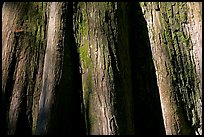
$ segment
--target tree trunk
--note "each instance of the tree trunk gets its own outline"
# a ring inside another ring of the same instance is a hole
[[[62,73],[64,42],[64,23],[61,23],[65,20],[62,15],[64,3],[57,3],[53,2],[48,4],[48,19],[47,42],[47,46],[45,54],[44,65],[43,70],[42,87],[39,104],[39,116],[38,120],[36,133],[39,134],[47,134],[51,132],[50,128],[51,124],[51,119],[52,111],[54,108],[55,99],[56,91],[57,86],[59,86],[60,80]]]
[[[33,96],[33,94],[37,95],[41,92],[39,89],[41,85],[36,83],[36,80],[41,81],[41,72],[43,63],[45,44],[45,14],[46,13],[42,11],[45,9],[46,5],[42,3],[4,3],[2,10],[3,11],[2,18],[2,70],[2,81],[3,105],[3,110],[4,116],[2,117],[5,129],[4,131],[8,130],[7,134],[17,134],[23,131],[24,134],[31,134],[32,124],[36,123],[36,115],[32,116],[32,112],[35,113],[35,108],[37,105],[32,109],[32,104],[37,102],[39,98],[38,96]]]
[[[162,116],[161,103],[160,104],[159,90],[157,85],[157,81],[156,77],[154,64],[152,58],[151,48],[149,39],[148,34],[147,24],[143,16],[141,7],[138,2],[127,3],[127,7],[130,14],[124,15],[129,17],[129,24],[128,22],[129,28],[129,34],[125,33],[127,36],[123,36],[129,39],[130,53],[131,59],[132,83],[133,87],[134,109],[135,111],[134,116],[135,130],[136,134],[147,135],[164,135],[165,133],[164,124]],[[123,24],[127,24],[125,21]],[[125,58],[124,61],[125,63]]]
[[[201,57],[202,53],[202,47],[201,43],[202,39],[202,34],[201,30],[202,26],[201,21],[202,20],[201,15],[202,10],[201,3],[195,2],[185,2],[179,3],[175,2],[167,3],[162,3],[158,2],[148,3],[140,3],[146,20],[149,31],[149,34],[154,63],[156,67],[157,81],[159,88],[164,121],[165,124],[166,134],[177,134],[181,135],[186,134],[202,134],[202,92],[201,94],[202,88],[202,76],[202,61]]]
[[[150,2],[99,2],[27,2],[23,3],[13,2],[4,2],[2,8],[2,92],[0,92],[0,135],[28,134],[47,135],[68,135],[72,134],[83,135],[130,135],[134,134],[157,135],[179,135],[202,134],[202,47],[201,18],[202,10],[201,3],[191,2],[170,3]]]
[[[32,134],[61,134],[73,134],[76,129],[80,131],[79,134],[83,134],[83,121],[80,110],[80,99],[81,79],[79,73],[79,60],[73,36],[73,31],[72,22],[68,21],[72,19],[73,6],[66,3],[40,3],[4,3],[2,10],[3,10],[2,21],[2,32],[3,36],[2,45],[2,87],[1,112],[2,130],[1,134]]]
[[[60,2],[58,3],[53,2],[48,4],[49,5],[48,12],[49,10],[48,22],[47,45],[44,64],[42,93],[41,93],[39,105],[39,114],[37,127],[36,134],[48,134],[57,135],[76,134],[76,128],[79,132],[77,134],[81,134],[82,127],[83,123],[81,120],[80,109],[80,87],[79,66],[79,58],[74,56],[74,52],[76,55],[76,46],[74,42],[72,28],[72,22],[68,21],[73,19],[72,18],[71,14],[67,14],[73,10],[71,3],[69,7],[67,3]]]
[[[105,134],[109,135],[126,134],[134,134],[133,117],[132,95],[132,91],[130,75],[131,75],[130,66],[128,43],[127,38],[123,38],[124,34],[123,31],[127,32],[127,28],[117,17],[123,14],[126,14],[126,11],[122,9],[121,5],[118,6],[117,3],[113,3],[109,2],[105,3],[87,3],[81,2],[75,4],[74,25],[75,23],[76,41],[79,49],[82,71],[82,80],[83,98],[84,100],[87,134]],[[123,21],[127,19],[125,15]],[[121,30],[117,30],[122,26]],[[123,61],[125,58],[125,62]]]

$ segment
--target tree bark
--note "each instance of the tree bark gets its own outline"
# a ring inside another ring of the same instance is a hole
[[[44,51],[44,41],[45,33],[44,31],[46,23],[44,22],[45,18],[45,14],[43,10],[46,6],[42,3],[7,3],[5,2],[2,8],[3,12],[2,17],[2,66],[2,76],[3,110],[4,116],[2,117],[4,121],[5,131],[7,130],[8,132],[3,134],[17,134],[23,131],[26,134],[30,134],[32,127],[32,106],[33,102],[37,102],[38,98],[37,96],[33,101],[34,84],[35,86],[36,76],[38,76],[37,79],[40,80],[40,75],[36,75],[38,69],[40,73],[43,62],[41,61],[44,57],[43,53]],[[38,89],[40,85],[36,85],[35,88],[37,88],[34,93],[38,94],[40,91]],[[41,20],[38,19],[41,18]]]
[[[52,131],[50,131],[51,114],[55,101],[56,88],[59,84],[62,73],[63,58],[64,38],[64,24],[62,23],[64,20],[62,17],[62,11],[64,4],[65,3],[58,3],[53,2],[48,4],[48,20],[47,41],[47,46],[45,54],[44,65],[43,70],[42,87],[42,91],[40,96],[39,107],[39,116],[37,126],[36,134],[47,134]]]
[[[129,46],[131,62],[131,68],[132,76],[131,74],[133,90],[134,106],[134,116],[135,130],[136,134],[145,135],[164,135],[165,133],[164,124],[162,116],[161,104],[155,71],[155,67],[152,59],[152,55],[149,37],[148,36],[148,31],[147,24],[143,15],[142,10],[138,2],[129,2],[126,6],[129,12],[128,14],[123,16],[129,16],[128,23],[125,22],[126,19],[123,19],[124,23],[123,24],[129,25],[129,29],[128,33],[125,32],[126,36],[122,36],[129,39]],[[122,60],[125,62],[126,59]]]
[[[2,92],[0,92],[0,135],[8,135],[21,134],[54,135],[130,135],[134,134],[157,135],[165,134],[170,135],[179,135],[202,134],[202,44],[201,19],[202,9],[201,3],[195,2],[173,2],[169,3],[151,2],[82,2],[27,2],[23,3],[15,2],[4,2],[2,8]]]
[[[126,134],[134,134],[133,117],[132,95],[131,80],[129,76],[131,75],[130,70],[130,63],[129,56],[128,43],[127,39],[122,38],[124,35],[122,31],[127,31],[126,26],[119,21],[117,17],[123,14],[126,14],[122,7],[116,3],[109,2],[105,3],[87,3],[82,2],[74,4],[76,11],[74,15],[74,20],[76,36],[76,41],[78,45],[80,56],[82,71],[82,85],[85,111],[87,134],[98,134],[100,135],[105,134],[109,135]],[[119,27],[123,27],[121,31],[118,31]],[[125,56],[126,62],[122,61]],[[119,54],[120,51],[123,54]]]
[[[165,124],[166,134],[202,134],[202,92],[201,94],[202,88],[202,61],[201,57],[202,53],[202,48],[201,44],[202,38],[202,32],[200,31],[202,27],[201,20],[201,14],[202,10],[201,3],[195,2],[185,2],[179,3],[175,2],[167,3],[154,2],[152,3],[140,3],[148,26],[150,40],[154,63],[156,67],[157,81],[159,88],[164,121]]]
[[[80,131],[78,134],[84,134],[83,127],[83,119],[80,107],[81,78],[79,74],[79,59],[73,35],[73,26],[72,21],[73,5],[66,3],[34,3],[4,3],[2,10],[3,10],[2,21],[2,32],[3,36],[2,45],[2,86],[1,99],[2,103],[0,107],[1,114],[0,121],[2,121],[2,125],[1,134],[56,134],[61,135],[70,134],[74,134],[76,129]]]
[[[79,68],[78,64],[79,60],[78,58],[74,58],[71,52],[75,52],[71,44],[74,44],[73,39],[73,35],[69,35],[69,33],[73,34],[72,30],[68,26],[73,23],[67,22],[73,18],[66,12],[71,12],[73,9],[68,10],[68,7],[71,8],[72,4],[69,7],[68,3],[62,2],[53,2],[48,4],[48,19],[47,42],[47,46],[45,56],[43,75],[42,84],[42,90],[39,103],[39,113],[36,134],[47,135],[47,134],[56,135],[61,135],[74,134],[76,129],[80,131],[76,134],[82,134],[81,131],[83,123],[80,113],[80,85]]]

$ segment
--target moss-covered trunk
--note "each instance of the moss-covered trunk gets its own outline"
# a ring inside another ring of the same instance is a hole
[[[98,3],[81,3],[75,3],[74,24],[74,28],[77,36],[75,36],[81,59],[83,96],[84,101],[86,122],[87,134],[105,134],[109,135],[126,134],[134,134],[133,119],[132,92],[130,74],[130,63],[129,56],[128,41],[125,32],[128,31],[123,21],[127,21],[126,10],[122,6],[117,3],[108,2]],[[122,15],[124,19],[119,20],[119,15]]]
[[[5,121],[0,124],[5,126],[4,131],[8,132],[3,134],[17,134],[21,132],[25,134],[29,134],[33,131],[31,130],[36,121],[36,116],[31,113],[36,113],[35,109],[38,105],[34,105],[33,110],[32,107],[34,103],[38,104],[39,97],[37,96],[40,92],[41,84],[35,81],[39,81],[42,79],[41,74],[43,66],[44,51],[46,46],[45,41],[45,29],[46,24],[45,19],[46,14],[44,11],[46,7],[46,4],[40,3],[4,3],[2,10],[2,75],[2,93],[3,101],[2,105],[4,117],[0,117]]]
[[[202,25],[202,19],[201,14],[202,10],[201,3],[195,2],[171,2],[167,3],[153,2],[143,2],[145,3],[140,3],[146,20],[149,32],[150,42],[155,66],[156,66],[157,81],[159,88],[161,100],[164,122],[165,124],[166,134],[202,134],[202,92],[201,94],[202,88],[201,82],[202,78],[202,47],[201,43],[202,39],[202,31],[201,33]]]
[[[73,134],[84,135],[108,135],[141,134],[145,135],[178,134],[202,134],[202,73],[201,18],[202,10],[201,3],[172,2],[168,3],[152,2],[68,2],[27,2],[23,3],[13,2],[4,2],[2,8],[2,92],[0,92],[0,135],[10,134],[67,135]]]
[[[83,121],[80,110],[80,101],[81,79],[79,73],[79,59],[73,35],[72,19],[73,5],[63,2],[58,3],[36,2],[26,3],[4,3],[2,10],[2,64],[2,87],[0,107],[1,115],[0,119],[1,123],[1,134],[56,134],[60,135],[71,134],[75,134],[75,129],[80,130],[79,134],[83,134]]]

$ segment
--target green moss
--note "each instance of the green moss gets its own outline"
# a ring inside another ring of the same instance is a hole
[[[182,12],[180,15],[180,21],[184,23],[188,22],[187,21],[187,13],[186,12]]]
[[[168,44],[172,44],[174,41],[172,38],[171,28],[170,30],[170,28],[166,28],[164,31],[164,35],[166,40]]]
[[[86,19],[86,13],[82,12],[81,17],[80,15],[79,29],[79,30],[82,35],[83,36],[87,36],[88,34],[88,26],[87,28],[88,25]]]
[[[90,56],[89,55],[89,48],[90,46],[88,40],[88,22],[86,18],[87,14],[83,7],[85,6],[85,3],[81,2],[83,3],[80,3],[80,6],[82,10],[81,9],[81,13],[79,19],[79,30],[78,30],[81,35],[81,39],[82,39],[81,43],[82,43],[79,47],[80,59],[81,57],[82,64],[84,68],[90,68],[88,67],[92,66],[92,60]]]
[[[32,58],[30,62],[30,71],[32,72],[30,76],[31,78],[33,78],[33,73],[36,68],[37,70],[38,64],[38,60],[37,60],[41,49],[43,49],[39,47],[43,46],[44,40],[44,35],[45,23],[45,19],[46,3],[38,2],[31,2],[25,5],[24,8],[23,12],[17,22],[17,29],[22,29],[23,31],[24,32],[19,35],[21,35],[19,45],[21,45],[21,53],[25,52],[23,51],[28,52],[25,54],[31,54]],[[36,124],[34,120],[32,127],[32,132],[34,133],[36,128],[35,125]],[[33,79],[32,79],[31,79],[29,83],[33,83]],[[34,87],[29,87],[32,88]]]
[[[183,37],[183,42],[187,44],[185,45],[189,45],[190,38],[188,37],[190,36],[185,36],[187,37]]]
[[[176,33],[178,38],[179,38],[179,43],[185,46],[188,46],[189,48],[190,44],[190,37],[189,36],[184,34],[183,32],[179,31],[180,32]]]
[[[46,3],[38,2],[31,2],[33,3],[29,3],[25,9],[24,14],[22,14],[22,16],[17,22],[17,28],[22,28],[25,34],[25,35],[29,35],[29,36],[37,38],[36,39],[36,46],[42,46],[42,44],[44,40],[44,31],[41,29],[45,27],[45,9]]]
[[[97,122],[97,116],[95,112],[93,111],[90,113],[89,120],[90,125],[95,125]],[[93,128],[95,128],[94,126]],[[93,103],[93,105],[94,105],[94,104]]]
[[[167,75],[171,74],[171,69],[169,65],[168,66],[167,62],[165,62],[165,66],[167,73]]]
[[[180,16],[179,21],[182,23],[187,23],[187,6],[185,2],[181,2],[183,3],[180,3],[179,8],[179,14]]]
[[[89,55],[89,47],[88,42],[86,39],[83,46],[82,44],[79,48],[80,57],[84,68],[88,68],[92,66],[92,60],[90,56]]]
[[[166,6],[166,10],[167,16],[170,20],[172,17],[172,9],[171,5],[172,7],[171,3],[168,3]]]
[[[100,3],[103,4],[107,7],[112,6],[113,3],[111,2],[104,2]]]
[[[89,95],[91,91],[92,87],[92,74],[93,73],[89,72],[88,72],[87,76],[88,74],[87,79],[82,79],[84,80],[83,85],[83,97],[85,101],[85,106],[85,108],[87,103],[86,102],[89,101],[89,96],[91,95]],[[84,75],[83,76],[84,78]]]
[[[163,34],[162,32],[165,41],[163,42],[166,43],[173,44],[177,43],[176,38],[179,37],[179,41],[181,38],[181,42],[180,40],[179,43],[185,43],[187,46],[189,42],[189,38],[185,36],[184,36],[183,32],[180,31],[182,27],[181,24],[182,23],[186,23],[187,19],[187,9],[186,3],[182,3],[184,2],[180,3],[164,3],[163,6],[161,19],[163,28]],[[173,18],[172,11],[174,9],[175,13]],[[172,9],[172,6],[174,6],[174,8]]]

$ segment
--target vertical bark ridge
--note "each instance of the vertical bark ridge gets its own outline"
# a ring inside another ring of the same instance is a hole
[[[200,46],[201,36],[200,30],[201,26],[200,22],[201,8],[198,3],[183,2],[178,3],[173,2],[169,3],[141,3],[143,10],[144,15],[148,25],[149,33],[150,37],[151,47],[153,54],[154,63],[156,67],[156,70],[161,99],[162,104],[163,116],[165,122],[166,134],[201,134],[202,130],[201,129],[202,125],[200,124],[201,114],[201,92],[202,87],[200,83],[201,79],[200,66],[202,66],[200,56],[202,52],[202,47]],[[198,24],[197,22],[196,26],[193,20],[197,20]],[[147,12],[151,11],[152,15]],[[193,11],[197,8],[197,12]],[[156,9],[154,7],[160,7]]]
[[[47,9],[49,13],[48,16],[48,21],[47,40],[47,45],[45,53],[44,65],[43,69],[42,88],[41,95],[40,93],[39,108],[39,114],[36,132],[36,134],[48,134],[52,131],[50,131],[52,111],[55,101],[56,88],[59,84],[61,78],[62,72],[63,63],[64,49],[64,38],[63,23],[64,19],[62,15],[62,11],[64,4],[65,3],[60,3],[54,2],[49,4]]]
[[[132,2],[127,5],[129,13],[129,37],[130,49],[129,47],[131,58],[131,63],[132,83],[133,87],[134,107],[134,112],[135,132],[138,134],[144,134],[151,135],[149,134],[161,135],[165,134],[164,123],[162,117],[162,113],[160,100],[159,91],[157,85],[155,70],[155,67],[152,59],[152,55],[150,43],[150,39],[148,33],[147,23],[145,19],[142,14],[142,10],[138,2]],[[151,16],[151,12],[147,12],[150,14]],[[152,18],[147,18],[150,19]]]
[[[129,71],[124,70],[122,67],[123,64],[119,60],[123,58],[118,56],[117,52],[119,46],[118,40],[121,35],[118,35],[118,22],[117,17],[119,16],[117,12],[118,4],[116,3],[106,2],[108,3],[80,3],[76,4],[76,9],[75,17],[74,21],[76,34],[75,35],[79,50],[82,68],[82,79],[83,93],[86,115],[87,134],[133,134],[133,125],[129,118],[132,114],[132,107],[130,106],[131,98],[131,90],[125,86],[125,81],[120,81],[123,77],[123,73],[129,74]],[[122,104],[119,102],[126,102],[127,100],[127,104]],[[125,57],[129,53],[125,53]],[[119,108],[119,103],[122,108]],[[126,128],[124,125],[126,122]],[[123,117],[124,113],[126,115]],[[126,83],[130,83],[129,81]]]
[[[2,43],[3,47],[2,58],[4,67],[2,67],[3,75],[2,87],[3,93],[4,103],[6,103],[5,108],[5,115],[7,115],[7,118],[5,118],[5,122],[7,125],[7,129],[4,131],[8,130],[7,134],[18,134],[26,129],[27,130],[22,133],[26,134],[30,134],[32,127],[32,101],[33,94],[38,63],[37,59],[38,55],[41,51],[39,48],[43,45],[44,34],[41,30],[41,28],[44,28],[43,16],[44,12],[43,13],[42,3],[17,3],[4,3],[3,10],[3,14],[2,18],[3,23],[2,28],[3,26],[2,33],[4,34]],[[6,76],[11,80],[5,80]],[[13,69],[11,71],[7,70],[7,68]],[[40,23],[39,20],[37,20],[41,17]],[[39,11],[38,8],[42,8]],[[29,18],[31,16],[34,18]],[[7,51],[11,51],[10,53]],[[13,57],[9,56],[12,55]]]

